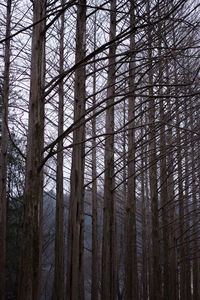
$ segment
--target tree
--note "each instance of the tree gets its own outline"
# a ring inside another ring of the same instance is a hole
[[[42,207],[43,185],[43,174],[41,166],[43,157],[44,129],[44,100],[43,96],[44,90],[45,62],[44,58],[45,42],[45,22],[40,20],[45,16],[46,5],[46,1],[35,0],[33,4],[33,23],[40,21],[39,23],[33,27],[32,38],[31,67],[30,89],[29,112],[29,119],[27,143],[26,168],[25,182],[24,199],[23,224],[22,245],[21,252],[20,275],[19,282],[18,299],[22,300],[25,299],[40,299],[41,266],[41,246],[42,224]]]
[[[96,147],[96,137],[95,139],[96,131],[96,120],[95,115],[92,121],[92,136],[94,136],[93,140],[92,141],[92,272],[91,295],[91,299],[94,300],[98,300],[99,296],[98,297],[99,273],[99,250],[98,245],[99,247],[98,238],[98,210],[97,187],[97,167],[96,156],[97,152]],[[96,64],[94,61],[93,69],[94,67],[93,84],[93,106],[97,105],[96,104],[96,94],[95,96],[96,90],[97,79],[96,76]],[[97,39],[96,34],[96,12],[94,15],[94,51],[95,51]],[[93,112],[94,116],[95,114],[95,109]]]
[[[128,117],[129,128],[128,135],[128,159],[127,164],[128,164],[127,201],[127,209],[126,242],[126,251],[125,255],[126,261],[126,272],[125,299],[139,299],[138,288],[138,280],[137,257],[137,241],[136,218],[136,164],[135,157],[136,153],[135,146],[136,145],[135,138],[134,122],[135,114],[135,97],[133,96],[135,88],[135,61],[136,57],[135,46],[135,31],[130,36],[130,51],[131,51],[129,67],[129,92]],[[135,25],[135,4],[130,0],[130,26],[132,30]]]
[[[184,0],[122,1],[79,0],[59,1],[50,0],[12,1],[12,32],[7,34],[9,17],[8,10],[10,1],[0,3],[0,21],[2,25],[0,54],[1,108],[8,108],[0,115],[1,133],[1,169],[1,192],[3,182],[7,197],[0,201],[1,240],[0,273],[1,296],[5,293],[4,284],[6,275],[6,296],[16,298],[16,289],[18,289],[18,299],[38,299],[43,298],[80,300],[87,299],[150,299],[199,299],[199,263],[199,175],[199,53],[199,3]],[[10,148],[6,146],[9,135],[16,163],[10,163]],[[7,234],[6,274],[3,269],[5,258],[5,229]],[[26,174],[22,177],[18,163],[22,165],[26,159]],[[21,247],[20,263],[15,259]],[[7,106],[8,96],[5,91],[9,91],[9,106]],[[19,277],[18,287],[13,285]],[[16,153],[24,157],[21,161]]]
[[[115,60],[116,46],[113,42],[109,48],[108,76],[107,87],[107,97],[106,124],[106,134],[112,133],[109,137],[106,138],[105,145],[105,154],[104,161],[105,165],[104,190],[104,204],[103,227],[102,259],[102,288],[101,299],[109,299],[114,300],[116,297],[117,288],[116,290],[117,273],[116,266],[117,268],[116,235],[116,206],[114,192],[113,193],[114,185],[114,135],[112,134],[114,131],[114,110],[115,80]],[[110,3],[111,10],[110,15],[110,40],[114,39],[116,35],[116,0],[111,0]]]
[[[84,225],[84,164],[85,166],[84,157],[85,126],[83,125],[79,128],[74,130],[73,135],[73,143],[72,162],[70,182],[70,205],[69,210],[68,233],[67,265],[67,297],[69,300],[84,299],[83,261]],[[75,70],[74,93],[74,122],[75,122],[85,115],[85,100],[86,96],[85,91],[85,66],[81,65]],[[79,0],[78,4],[77,13],[76,42],[76,63],[84,59],[85,55],[86,21],[86,0]]]
[[[148,74],[149,84],[149,108],[148,106],[149,114],[149,163],[150,167],[149,176],[150,191],[151,203],[152,225],[152,277],[153,275],[152,282],[152,294],[150,295],[150,299],[158,300],[162,298],[161,287],[161,280],[160,275],[161,271],[160,264],[160,254],[159,231],[158,204],[158,196],[157,189],[158,191],[157,174],[158,171],[157,166],[157,156],[156,151],[157,147],[156,142],[156,137],[155,114],[155,101],[153,87],[154,84],[153,79],[152,49],[154,46],[152,37],[151,26],[149,26],[147,30],[148,38],[148,45],[149,49],[148,50],[149,70]],[[150,12],[150,3],[148,0],[147,4],[148,22],[151,23]]]
[[[58,300],[64,299],[64,231],[64,205],[63,182],[63,142],[61,139],[58,143],[57,152],[58,150],[57,159],[56,182],[56,221],[55,244],[55,269],[54,276],[53,299],[60,299]],[[64,97],[64,86],[62,80],[59,85],[59,98],[58,121],[58,136],[63,133],[63,127],[64,119],[63,121]],[[64,23],[65,21],[64,16],[64,12],[61,16],[60,41],[60,61],[59,72],[62,73],[64,65]],[[64,1],[62,0],[61,3],[62,7],[64,7]]]
[[[2,102],[2,109],[1,113],[2,117],[1,124],[0,154],[0,299],[5,300],[5,283],[6,273],[5,269],[6,255],[6,213],[7,215],[6,209],[7,203],[6,199],[7,195],[6,196],[7,184],[7,165],[8,131],[8,104],[9,100],[10,78],[10,41],[8,38],[5,43],[4,62],[4,74],[3,79],[2,90],[0,95]],[[11,27],[11,7],[12,1],[10,0],[7,3],[6,28],[6,38],[10,37]]]

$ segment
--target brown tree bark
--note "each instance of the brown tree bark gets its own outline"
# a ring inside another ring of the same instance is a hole
[[[149,89],[149,150],[149,162],[150,166],[149,170],[150,182],[150,194],[151,202],[152,224],[152,281],[152,285],[150,299],[153,300],[158,300],[162,299],[161,273],[160,260],[160,245],[159,238],[160,240],[159,229],[158,204],[158,195],[157,172],[156,137],[155,112],[155,100],[153,90],[153,75],[152,52],[153,42],[152,37],[151,26],[149,25],[147,34],[148,36],[148,44],[149,50],[148,48],[149,71],[149,80],[148,78],[150,88]],[[150,25],[150,1],[148,1],[147,4],[148,21]]]
[[[175,115],[176,119],[176,129],[177,151],[177,158],[178,180],[178,197],[179,219],[179,237],[178,241],[180,245],[181,244],[179,256],[179,270],[180,268],[179,285],[180,299],[183,300],[187,300],[186,279],[186,273],[185,254],[184,231],[185,227],[184,220],[184,203],[183,180],[183,171],[182,164],[181,133],[179,129],[180,123],[179,104],[178,99],[175,99],[175,103],[176,111]],[[173,69],[174,75],[174,81],[176,86],[175,89],[175,95],[178,95],[178,82],[179,84],[178,77],[177,62],[175,58],[174,63],[174,71]],[[175,42],[176,38],[175,27],[173,30],[173,38],[174,46],[176,45]]]
[[[192,154],[191,152],[192,158],[192,187],[193,215],[193,221],[192,219],[193,225],[193,232],[192,230],[194,240],[193,245],[194,257],[192,263],[193,293],[193,300],[198,300],[200,297],[200,284],[199,286],[200,278],[200,260],[198,254],[199,246],[200,248],[199,241],[199,232],[198,228],[199,218],[198,212],[199,213],[197,197],[197,193],[195,173],[195,148],[192,144]],[[200,170],[200,162],[196,165],[198,166],[198,170]],[[191,124],[193,124],[192,115],[192,111],[191,114]],[[199,177],[199,174],[196,175]]]
[[[148,195],[147,190],[145,194],[145,170],[144,172],[145,166],[145,159],[146,145],[143,145],[141,151],[141,165],[142,169],[141,178],[141,188],[142,208],[142,215],[141,219],[142,225],[142,267],[141,278],[142,290],[142,294],[141,298],[144,300],[148,300],[148,267],[147,263],[148,259],[147,260],[148,254],[148,249],[147,245],[148,237],[147,239],[148,235],[147,229],[148,231],[147,224],[147,213],[148,199]],[[142,127],[141,131],[141,135],[143,138],[144,131]],[[143,118],[142,117],[141,120],[141,124],[143,120]]]
[[[99,259],[98,238],[98,216],[97,212],[98,208],[97,203],[97,180],[95,179],[97,175],[96,170],[96,139],[94,138],[92,142],[92,181],[93,179],[92,188],[92,280],[91,295],[91,299],[96,300],[98,300],[98,285],[99,281],[98,277],[99,265]],[[92,125],[92,135],[95,136],[96,132],[96,122],[95,118],[93,118]],[[93,104],[95,104],[95,100],[94,99]]]
[[[166,137],[166,143],[168,150],[167,158],[168,166],[168,181],[167,185],[168,193],[168,203],[170,206],[169,215],[169,219],[170,225],[168,230],[169,234],[169,247],[170,245],[169,254],[169,295],[170,299],[178,300],[178,277],[177,254],[176,241],[175,224],[175,220],[176,214],[175,216],[174,189],[174,178],[173,174],[174,170],[174,157],[172,149],[173,149],[172,143],[173,139],[172,132],[172,115],[171,100],[169,97],[167,100],[167,117],[166,121],[168,125],[168,133]],[[169,87],[169,72],[168,59],[166,59],[165,66],[167,82],[166,83],[168,87],[167,90],[167,94],[170,95],[171,91]]]
[[[52,298],[54,300],[64,300],[64,231],[63,233],[64,225],[64,205],[63,182],[63,141],[62,139],[58,142],[57,151],[58,151],[57,158],[56,183],[56,221],[55,244],[55,261],[54,282]],[[64,114],[63,110],[64,102],[64,92],[63,79],[59,84],[59,97],[58,120],[58,137],[63,133],[63,124],[64,120],[63,114]],[[61,17],[60,38],[60,62],[59,71],[61,75],[64,70],[64,21],[65,23],[64,12]],[[61,4],[64,8],[64,0],[61,0]]]
[[[179,244],[181,244],[180,251],[179,261],[180,273],[180,287],[179,285],[181,299],[186,300],[186,294],[187,292],[185,286],[187,285],[185,284],[186,278],[185,258],[185,254],[184,233],[184,227],[185,229],[184,222],[184,205],[183,198],[184,200],[183,187],[183,183],[182,162],[182,158],[180,145],[181,139],[179,129],[176,130],[177,140],[177,149],[178,169],[178,190],[179,194],[178,198],[179,208],[179,236],[180,236],[179,240]],[[176,107],[176,112],[177,110],[176,117],[176,123],[178,127],[180,123],[178,109],[179,107],[177,102]]]
[[[185,282],[186,296],[187,300],[191,300],[192,299],[191,280],[191,264],[190,259],[188,259],[190,256],[190,245],[189,241],[190,237],[190,217],[189,219],[190,214],[190,210],[189,187],[189,177],[190,171],[189,160],[190,160],[188,148],[186,146],[184,153],[184,168],[185,172],[184,181],[184,186],[185,191],[184,195],[185,217],[185,229],[187,232],[185,235],[185,257],[186,255],[185,264]],[[190,100],[186,98],[184,100],[184,124],[185,128],[188,128],[189,124],[188,119],[188,108],[187,104]],[[185,132],[185,134],[184,139],[188,146],[190,141],[188,132]],[[185,75],[184,73],[184,81],[186,80]],[[187,94],[187,89],[185,89],[185,93]],[[185,62],[183,58],[183,66]]]
[[[166,159],[167,155],[166,150],[166,131],[164,105],[163,91],[162,87],[163,83],[163,69],[164,65],[162,62],[162,54],[161,50],[162,46],[162,34],[163,30],[162,26],[165,24],[159,22],[157,30],[158,42],[158,55],[159,59],[158,66],[158,82],[160,86],[158,90],[158,96],[160,96],[159,106],[160,112],[159,111],[160,119],[160,158],[161,156],[160,163],[160,200],[162,208],[162,223],[163,229],[162,233],[163,237],[163,300],[168,300],[170,291],[169,286],[169,241],[168,224],[169,220],[167,202],[168,204],[168,190],[167,181],[168,177],[167,170],[167,163]],[[160,7],[159,3],[157,7],[158,16],[160,19],[161,15]]]
[[[97,180],[96,178],[97,174],[96,153],[96,137],[95,139],[96,131],[96,117],[94,116],[92,120],[92,136],[94,137],[92,141],[92,196],[92,273],[91,296],[91,300],[98,300],[99,298],[99,286],[98,288],[99,282],[99,265],[98,232],[98,215],[97,192]],[[94,62],[93,68],[94,72],[93,79],[93,105],[95,108],[96,102],[96,63]],[[96,48],[96,14],[95,12],[94,19],[94,52]],[[93,113],[95,115],[96,110],[94,110]]]
[[[152,274],[153,274],[152,253],[152,238],[151,234],[152,228],[151,207],[150,187],[149,186],[149,175],[150,177],[148,165],[149,165],[149,160],[148,155],[144,154],[148,153],[149,147],[149,134],[146,134],[144,138],[144,148],[142,152],[144,151],[143,160],[144,170],[143,174],[144,178],[144,186],[145,200],[146,220],[147,228],[146,226],[147,246],[147,294],[150,300],[152,298],[153,278]],[[149,112],[145,113],[144,118],[145,123],[148,123],[148,113]]]
[[[189,123],[190,125],[192,130],[190,134],[191,152],[191,171],[192,177],[191,175],[192,182],[191,186],[192,192],[192,207],[193,211],[192,224],[193,227],[191,231],[192,236],[194,240],[193,243],[193,250],[190,250],[194,252],[193,256],[194,256],[193,260],[191,261],[192,269],[192,273],[191,271],[192,276],[193,292],[193,300],[198,300],[200,297],[200,284],[199,286],[200,278],[200,260],[196,251],[198,251],[199,247],[199,236],[198,223],[199,221],[198,212],[199,214],[197,197],[198,193],[196,183],[196,179],[199,175],[197,171],[195,170],[199,170],[199,159],[195,159],[196,154],[200,152],[199,151],[195,151],[198,146],[193,142],[194,136],[192,132],[194,129],[194,106],[193,102],[188,99],[189,103]],[[190,64],[188,60],[188,74],[185,74],[186,78],[183,79],[188,80],[190,80],[190,72],[189,74]],[[189,93],[193,93],[190,85],[189,88]],[[190,57],[189,54],[188,52],[188,57]]]
[[[7,174],[7,157],[8,135],[8,108],[9,96],[10,60],[10,38],[5,43],[5,47],[4,62],[5,64],[4,69],[3,86],[2,95],[0,95],[2,98],[2,113],[1,127],[0,150],[0,300],[4,300],[6,295],[5,290],[5,284],[6,274],[5,270],[6,254],[6,196]],[[10,37],[11,17],[11,8],[12,0],[8,0],[7,3],[6,29],[6,38]]]
[[[134,96],[130,96],[128,104],[128,120],[129,124],[128,139],[128,179],[127,186],[128,184],[127,203],[126,228],[126,247],[125,258],[126,262],[125,275],[125,300],[134,299],[139,299],[138,288],[138,281],[137,258],[137,243],[136,239],[137,235],[136,226],[136,193],[135,154],[136,150],[135,139],[135,132],[134,128],[135,106],[135,98]],[[131,53],[129,67],[129,91],[131,95],[133,95],[135,88],[135,36],[134,31],[130,36],[130,49]],[[131,6],[130,11],[130,27],[133,29],[135,25],[135,7],[132,0],[130,2]]]
[[[84,158],[84,154],[85,126],[83,125],[73,132],[73,144],[74,142],[72,157],[72,162],[70,184],[71,188],[70,197],[69,218],[68,227],[68,241],[67,264],[67,300],[84,300],[84,287],[83,264],[83,254],[84,216],[84,167],[85,163]],[[86,0],[78,0],[77,17],[76,40],[76,63],[84,59],[85,55],[86,22]],[[74,122],[76,122],[79,118],[85,114],[85,66],[81,65],[75,71],[74,106]]]
[[[112,300],[116,299],[117,291],[117,271],[116,230],[116,207],[114,193],[113,191],[114,187],[114,135],[112,134],[106,138],[105,145],[105,155],[104,159],[105,163],[104,191],[104,204],[103,227],[102,261],[102,289],[101,300]],[[109,46],[109,59],[107,88],[107,106],[114,104],[115,84],[115,57],[116,47],[114,43]],[[111,7],[110,18],[110,40],[114,39],[116,35],[116,0],[111,0],[110,3]],[[107,108],[106,113],[106,134],[114,132],[114,106],[112,106]]]
[[[28,137],[27,144],[26,172],[24,198],[23,224],[22,243],[21,254],[20,273],[18,293],[18,300],[27,300],[32,299],[36,300],[40,299],[41,267],[41,246],[42,224],[42,207],[43,185],[43,173],[41,169],[41,165],[43,157],[44,129],[44,101],[42,97],[44,90],[44,84],[45,64],[44,53],[45,35],[44,30],[45,22],[43,21],[33,27],[32,38],[31,69],[30,89],[29,112]],[[33,1],[33,22],[36,22],[42,19],[45,15],[46,1],[38,0]]]

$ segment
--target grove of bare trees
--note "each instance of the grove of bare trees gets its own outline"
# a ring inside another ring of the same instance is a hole
[[[198,0],[58,0],[0,0],[0,253],[0,299],[37,300],[41,299],[64,300],[200,300],[200,91],[200,23],[199,19],[200,5]]]

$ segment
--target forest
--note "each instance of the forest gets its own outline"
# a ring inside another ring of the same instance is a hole
[[[0,0],[0,300],[186,300],[200,300],[200,118],[200,4],[197,0],[8,0]]]

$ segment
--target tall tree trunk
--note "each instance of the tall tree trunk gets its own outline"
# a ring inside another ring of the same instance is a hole
[[[159,21],[158,28],[158,55],[159,59],[158,66],[158,81],[159,83],[158,96],[160,96],[159,106],[160,110],[160,158],[161,156],[160,163],[160,200],[162,208],[163,241],[163,300],[169,300],[169,255],[168,250],[169,246],[168,221],[169,223],[168,214],[168,209],[167,204],[168,200],[167,173],[166,150],[166,132],[164,106],[164,98],[162,97],[163,93],[162,84],[163,86],[163,71],[162,54],[161,50],[162,46],[162,25]],[[157,7],[158,16],[160,19],[161,15],[160,7],[159,3]]]
[[[159,300],[162,298],[161,285],[161,278],[160,257],[159,228],[158,205],[158,201],[157,166],[156,143],[156,137],[155,114],[155,101],[153,91],[153,75],[152,52],[153,43],[152,38],[151,27],[149,24],[148,31],[148,44],[149,48],[148,52],[149,68],[149,120],[150,125],[149,126],[149,161],[150,167],[149,171],[150,177],[150,192],[151,202],[152,224],[152,277],[153,275],[152,282],[152,291],[151,300]],[[148,20],[150,25],[150,1],[148,1],[147,6]]]
[[[189,112],[190,110],[189,119],[189,123],[191,127],[190,141],[191,145],[191,166],[192,182],[191,186],[192,192],[192,203],[193,201],[192,207],[193,211],[192,226],[193,226],[192,231],[192,236],[194,240],[192,244],[193,244],[194,257],[192,261],[192,268],[193,296],[192,300],[196,300],[200,299],[200,284],[199,286],[200,278],[200,261],[198,256],[196,252],[199,248],[199,232],[198,227],[199,219],[198,212],[199,214],[197,196],[198,195],[196,183],[196,175],[198,178],[199,174],[196,171],[197,168],[199,171],[200,164],[195,162],[198,161],[199,163],[199,159],[195,159],[195,150],[196,147],[193,141],[194,137],[193,132],[194,128],[193,128],[195,123],[194,120],[194,115],[193,117],[194,111],[193,102],[188,99],[189,103]],[[186,75],[185,81],[186,79],[190,80],[190,75],[189,71]],[[189,88],[189,93],[193,93],[190,85]],[[188,60],[188,71],[190,65]],[[199,152],[200,151],[196,151],[198,154]],[[199,191],[199,196],[200,194],[200,189]],[[189,58],[189,54],[188,52],[188,56]]]
[[[98,238],[98,219],[97,215],[98,211],[97,198],[97,180],[96,178],[97,174],[96,167],[97,169],[96,162],[96,137],[95,139],[96,131],[96,117],[94,116],[92,120],[92,136],[94,137],[92,141],[92,196],[92,274],[91,295],[91,300],[97,300],[99,299],[98,286],[99,264],[99,259]],[[96,104],[96,64],[94,61],[94,65],[93,67],[94,71],[93,80],[93,106],[97,105]],[[95,12],[94,19],[94,52],[96,48],[96,14]],[[95,114],[95,110],[94,109],[93,114]]]
[[[41,267],[41,246],[42,224],[42,208],[43,186],[43,173],[41,169],[41,164],[43,157],[44,129],[44,100],[42,96],[44,91],[44,87],[45,61],[44,52],[45,35],[44,30],[45,22],[43,21],[33,27],[32,38],[31,71],[31,83],[30,90],[29,113],[28,138],[27,143],[26,173],[24,197],[23,225],[21,259],[18,298],[20,300],[36,300],[40,299]],[[35,0],[33,4],[33,21],[34,23],[42,19],[45,15],[46,1],[39,0]]]
[[[193,231],[194,243],[193,241],[194,257],[192,262],[193,268],[192,267],[193,287],[193,300],[197,300],[200,299],[200,284],[199,286],[200,278],[200,260],[197,253],[196,252],[199,248],[199,230],[198,226],[199,220],[199,214],[198,216],[199,210],[197,198],[197,194],[195,171],[196,167],[195,162],[195,147],[193,144],[193,135],[191,134],[192,151],[191,152],[192,181],[192,195],[193,207],[192,205],[193,211],[193,220],[192,218],[193,226]],[[190,109],[191,110],[190,117],[190,123],[193,124],[193,118],[192,103]],[[198,166],[198,170],[200,170],[200,162],[196,165]],[[199,189],[199,193],[200,195],[200,191]],[[196,175],[199,176],[199,174]]]
[[[183,171],[182,164],[181,133],[178,127],[180,126],[180,121],[181,123],[179,109],[180,111],[180,105],[178,101],[178,99],[175,100],[176,114],[175,113],[176,121],[176,129],[177,151],[177,158],[178,180],[178,196],[179,218],[179,238],[178,240],[181,245],[180,248],[179,260],[180,278],[179,285],[180,295],[180,299],[183,300],[187,300],[186,281],[186,272],[185,255],[184,232],[185,225],[184,222],[184,204],[183,181]],[[174,81],[176,86],[175,89],[175,95],[178,96],[178,77],[177,62],[175,58],[174,63]],[[173,30],[173,35],[174,47],[176,47],[175,40],[176,40],[175,33],[175,27]]]
[[[6,252],[6,196],[7,174],[7,157],[8,135],[8,112],[9,90],[10,63],[10,38],[5,43],[5,47],[4,62],[5,62],[3,83],[2,100],[2,124],[1,128],[0,151],[0,300],[4,300],[6,295],[5,290],[5,282],[6,274],[5,270]],[[8,0],[7,3],[6,38],[10,37],[11,13],[11,6],[12,0]]]
[[[92,284],[91,295],[91,299],[96,300],[98,300],[98,279],[99,261],[98,263],[99,258],[98,241],[98,229],[97,208],[98,210],[97,201],[97,180],[95,179],[97,175],[96,170],[96,139],[94,138],[92,142],[92,181],[93,179],[92,188]],[[96,120],[97,119],[93,118],[92,125],[92,135],[95,136],[96,134]],[[95,99],[93,102],[95,106]]]
[[[71,188],[70,197],[69,219],[68,228],[68,242],[67,265],[67,300],[84,300],[84,287],[83,264],[83,257],[84,217],[84,167],[85,163],[84,158],[84,154],[85,126],[83,125],[79,128],[74,130],[73,135],[73,144],[74,142],[72,157],[72,163],[70,183]],[[77,17],[76,40],[76,63],[85,58],[86,21],[86,0],[78,0]],[[74,108],[74,122],[76,122],[79,118],[85,114],[85,66],[80,66],[75,71],[75,95]]]
[[[194,257],[192,262],[193,268],[192,267],[193,287],[193,300],[197,300],[200,299],[200,284],[199,286],[200,278],[200,260],[198,255],[199,247],[200,247],[199,242],[199,230],[198,226],[199,222],[199,210],[197,198],[197,193],[195,171],[195,148],[193,144],[192,147],[192,154],[191,152],[192,158],[192,195],[193,207],[192,205],[193,211],[193,221],[192,219],[193,225],[193,239],[194,237],[193,248],[194,253],[193,255]],[[193,124],[192,116],[192,112],[191,115],[191,124]],[[200,165],[198,162],[198,170],[200,170]],[[200,194],[200,189],[199,192]]]
[[[57,151],[58,149],[57,159],[56,182],[56,221],[55,244],[55,264],[54,279],[53,294],[52,300],[64,300],[64,231],[63,233],[64,223],[63,217],[64,211],[64,206],[63,183],[63,141],[62,139],[58,142]],[[64,98],[64,94],[63,79],[59,84],[59,97],[58,120],[58,137],[63,133],[63,114]],[[63,67],[64,63],[64,12],[61,17],[60,40],[60,62],[59,71],[61,75],[65,69]],[[64,7],[64,0],[61,0],[62,7]]]
[[[103,228],[102,260],[102,289],[101,300],[112,300],[116,299],[117,289],[117,267],[116,234],[116,207],[113,189],[114,189],[114,135],[112,134],[105,140],[105,166],[104,189],[104,205]],[[108,77],[107,86],[108,84],[107,95],[108,100],[107,102],[107,106],[114,104],[115,84],[115,56],[116,48],[115,44],[111,44],[109,50],[109,56]],[[110,18],[110,40],[116,37],[116,0],[110,0],[111,7]],[[114,106],[112,106],[107,108],[106,113],[106,133],[114,133]]]
[[[137,300],[139,298],[138,291],[138,282],[137,259],[137,247],[136,234],[137,236],[136,227],[136,197],[135,162],[135,130],[133,129],[135,122],[134,123],[135,111],[135,99],[134,95],[129,97],[128,112],[128,120],[129,124],[128,139],[128,186],[127,202],[126,231],[126,251],[125,255],[126,263],[125,274],[126,278],[125,283],[125,300],[133,299]],[[131,96],[134,93],[135,87],[135,35],[133,32],[130,36],[130,49],[131,53],[129,67],[129,90]],[[131,2],[130,15],[130,25],[133,30],[135,23],[135,8],[132,0]]]
[[[188,149],[186,146],[184,153],[184,166],[185,172],[184,181],[185,181],[184,185],[185,193],[184,197],[185,215],[185,229],[187,232],[184,239],[185,241],[185,254],[186,258],[185,265],[185,274],[186,272],[185,278],[186,298],[187,300],[191,300],[192,295],[191,286],[191,264],[190,259],[188,259],[190,256],[190,241],[189,243],[190,235],[190,209],[189,204],[190,206],[189,191],[189,176],[190,170],[189,161],[190,157],[189,156]],[[188,128],[189,124],[188,119],[188,111],[189,109],[187,104],[190,99],[186,98],[184,100],[184,120],[185,118],[184,124],[185,128]],[[190,141],[188,132],[185,132],[185,136],[184,139],[187,145],[191,145],[189,143]],[[184,81],[186,81],[186,77],[184,73]],[[183,57],[183,66],[185,63],[185,61]],[[185,87],[185,92],[187,95],[187,90]]]
[[[183,178],[182,163],[181,144],[180,130],[179,132],[178,126],[180,126],[180,122],[178,108],[179,110],[178,100],[176,103],[176,120],[177,128],[176,132],[177,138],[177,149],[178,169],[178,193],[179,213],[179,233],[180,237],[179,240],[179,244],[181,244],[180,249],[179,263],[180,273],[180,287],[179,285],[180,291],[180,296],[181,300],[186,300],[186,294],[185,283],[186,277],[185,258],[185,254],[184,233],[184,227],[185,229],[184,222],[184,205],[183,201],[184,197],[183,190]]]
[[[146,300],[148,299],[148,285],[147,266],[147,250],[148,252],[147,245],[147,238],[148,234],[147,229],[147,214],[148,198],[148,194],[145,195],[145,176],[144,172],[145,166],[145,151],[146,145],[142,145],[141,156],[141,166],[142,170],[141,177],[141,187],[142,207],[142,256],[142,271],[141,275],[142,293],[141,299]],[[141,135],[143,138],[144,131],[142,127],[141,131]],[[141,116],[141,124],[143,119]]]
[[[168,117],[166,121],[168,125],[168,133],[166,137],[166,141],[168,152],[167,158],[168,166],[168,181],[167,185],[168,189],[168,202],[170,206],[169,215],[169,219],[170,225],[168,230],[169,234],[169,244],[170,248],[169,253],[169,298],[176,300],[178,299],[178,279],[177,256],[176,239],[175,230],[175,214],[174,191],[174,178],[173,174],[174,168],[174,157],[172,149],[173,149],[172,142],[173,137],[172,136],[172,119],[171,114],[172,116],[171,100],[169,97],[167,100],[167,115]],[[168,87],[167,90],[167,95],[170,95],[171,91],[169,87],[169,72],[168,59],[166,59],[166,64],[165,66],[167,82],[166,83]]]
[[[148,166],[149,162],[148,157],[149,156],[145,155],[149,150],[149,134],[146,134],[144,138],[144,154],[143,158],[144,170],[146,170],[146,172],[144,172],[144,190],[146,202],[145,204],[146,212],[146,222],[147,226],[146,230],[147,232],[147,293],[150,300],[152,297],[153,278],[152,273],[153,275],[152,252],[152,237],[151,233],[152,229],[151,208],[150,188],[149,185],[149,175],[150,177]],[[145,123],[146,125],[148,122],[148,113],[145,113],[144,117]]]

